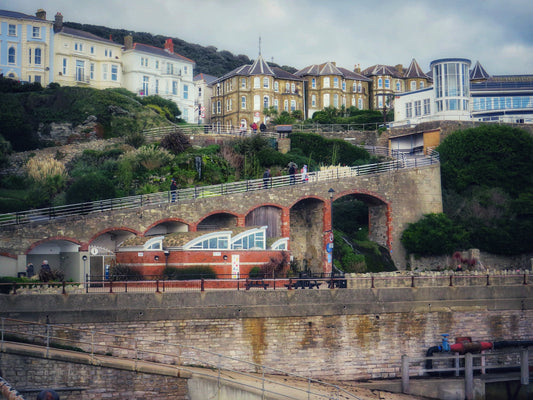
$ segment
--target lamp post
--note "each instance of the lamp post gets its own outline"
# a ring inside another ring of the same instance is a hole
[[[83,255],[82,257],[83,263],[83,282],[86,283],[86,262],[88,258],[87,255]]]
[[[333,226],[333,199],[335,191],[332,187],[328,191],[329,196],[330,200],[330,216],[331,220],[330,229],[330,234],[328,239],[327,250],[328,264],[331,264],[331,274],[333,277],[333,243],[334,239]]]

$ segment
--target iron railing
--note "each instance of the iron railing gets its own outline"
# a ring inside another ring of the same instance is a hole
[[[360,399],[339,386],[248,361],[192,346],[175,343],[136,338],[131,336],[113,334],[101,331],[78,329],[47,323],[45,324],[1,317],[0,325],[0,349],[5,352],[6,342],[21,342],[46,347],[46,356],[50,358],[50,350],[55,348],[64,349],[76,349],[62,351],[77,351],[90,356],[95,362],[98,357],[109,356],[121,359],[127,359],[137,363],[142,361],[156,363],[210,378],[216,377],[219,384],[227,382],[234,385],[238,383],[242,387],[260,391],[263,396],[267,394],[289,399],[313,398],[320,399]],[[289,384],[292,381],[304,382],[301,386]],[[275,379],[276,375],[286,379]],[[228,371],[233,376],[227,377]]]
[[[298,183],[303,183],[302,174],[296,174],[293,181],[289,175],[287,175],[265,179],[257,179],[182,189],[172,192],[171,191],[109,199],[16,212],[0,214],[0,226],[16,225],[54,220],[77,215],[83,215],[123,209],[129,209],[188,201],[200,198],[228,195],[266,189],[285,187]],[[433,151],[429,155],[416,158],[403,158],[395,160],[352,167],[340,167],[322,171],[311,172],[307,174],[309,183],[349,178],[364,175],[370,175],[390,172],[405,169],[424,167],[435,164],[439,162],[439,154]]]

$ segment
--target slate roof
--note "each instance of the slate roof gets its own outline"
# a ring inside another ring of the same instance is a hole
[[[422,71],[422,70],[416,60],[413,58],[407,70],[404,75],[404,78],[417,78],[430,79],[428,75]]]
[[[232,77],[237,76],[269,75],[275,77],[275,78],[301,81],[301,79],[297,76],[277,67],[271,67],[266,63],[261,55],[259,55],[252,65],[242,65],[227,73],[215,81],[211,82],[211,84],[224,81]]]
[[[210,75],[202,73],[198,73],[193,79],[195,81],[199,81],[204,80],[208,85],[218,79],[217,77]]]
[[[144,44],[140,43],[134,43],[133,48],[135,50],[161,57],[171,58],[192,63],[195,65],[195,61],[192,60],[177,53],[171,53],[165,49]]]
[[[470,72],[470,79],[473,80],[485,80],[490,78],[490,76],[479,62],[480,61],[476,61],[476,63],[474,67]]]
[[[369,67],[362,71],[362,74],[368,77],[371,76],[382,76],[387,75],[396,78],[403,78],[402,74],[394,67],[380,64]]]
[[[63,26],[60,31],[56,32],[57,35],[57,33],[61,33],[82,38],[101,42],[106,43],[111,45],[122,46],[118,43],[114,42],[111,40],[100,37],[91,33],[76,29],[64,26]]]
[[[338,75],[348,79],[351,79],[363,81],[372,81],[363,75],[349,70],[341,67],[337,67],[331,62],[327,62],[323,64],[314,64],[306,67],[296,72],[295,75],[300,76],[298,77],[312,76]]]
[[[0,16],[9,18],[18,19],[33,20],[31,21],[47,22],[52,23],[51,21],[47,21],[39,18],[33,15],[30,15],[18,12],[6,10],[0,10]]]
[[[362,81],[366,81],[370,82],[373,81],[369,78],[359,73],[340,67],[338,68],[343,74],[344,78]]]

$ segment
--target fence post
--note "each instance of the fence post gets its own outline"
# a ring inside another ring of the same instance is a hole
[[[17,287],[17,283],[15,282],[13,282],[13,293],[14,295],[18,294],[16,293]]]
[[[113,293],[113,282],[111,279],[109,282],[110,286],[109,285],[110,289],[110,293]]]
[[[452,287],[453,285],[453,275],[450,275],[449,278],[449,286]]]
[[[466,353],[465,356],[465,400],[473,400],[474,398],[473,372],[473,357],[472,353]]]
[[[527,285],[528,283],[527,279],[527,275],[528,274],[524,273],[523,278],[523,285]]]
[[[66,293],[66,285],[65,281],[62,281],[62,294],[65,295]]]
[[[414,288],[415,286],[415,277],[413,274],[411,277],[411,287]]]
[[[521,350],[521,384],[524,385],[529,385],[529,370],[528,361],[529,357],[528,352],[528,348],[526,347]]]
[[[489,286],[490,286],[490,276],[491,275],[487,274],[486,279],[486,285]]]
[[[156,280],[156,293],[160,293],[159,286],[159,280]]]
[[[205,290],[204,283],[204,279],[202,276],[201,281],[201,291],[203,292]]]
[[[402,393],[407,394],[409,394],[410,390],[409,383],[409,357],[406,355],[402,355],[401,360],[401,366],[402,388]]]

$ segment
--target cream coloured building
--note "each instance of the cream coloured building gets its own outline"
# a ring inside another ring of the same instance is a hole
[[[54,77],[53,81],[63,86],[82,86],[91,87],[96,89],[115,88],[122,87],[122,45],[99,37],[87,32],[63,26],[63,16],[58,12],[55,17],[54,28]]]

